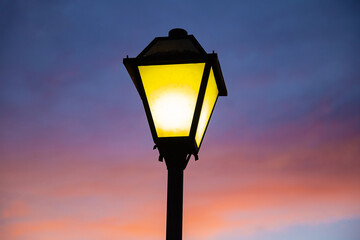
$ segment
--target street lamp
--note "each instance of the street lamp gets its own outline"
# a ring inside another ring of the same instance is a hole
[[[186,167],[191,155],[198,159],[198,153],[218,96],[227,96],[227,91],[216,52],[207,54],[192,34],[188,35],[184,29],[171,29],[168,37],[157,37],[135,58],[124,58],[123,62],[142,100],[155,146],[159,151],[159,161],[165,160],[168,171],[167,225],[166,230],[166,240],[182,240],[182,234],[183,171]]]

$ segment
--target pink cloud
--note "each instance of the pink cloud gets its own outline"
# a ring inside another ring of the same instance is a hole
[[[21,218],[28,216],[30,213],[30,207],[25,203],[21,201],[14,201],[2,207],[3,209],[1,213],[1,217],[2,219]]]

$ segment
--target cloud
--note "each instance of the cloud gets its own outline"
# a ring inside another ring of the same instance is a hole
[[[9,202],[8,206],[2,207],[2,209],[1,218],[7,220],[5,219],[18,218],[22,218],[28,216],[30,213],[30,209],[29,205],[21,201],[15,201],[10,203]]]

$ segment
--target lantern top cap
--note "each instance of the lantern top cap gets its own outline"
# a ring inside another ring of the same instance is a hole
[[[179,28],[175,28],[170,30],[168,36],[169,34],[169,38],[174,39],[176,39],[185,38],[188,34],[186,30]]]

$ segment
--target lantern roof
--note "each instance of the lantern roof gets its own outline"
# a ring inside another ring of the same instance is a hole
[[[188,35],[187,30],[176,28],[169,31],[169,35],[166,37],[157,37],[135,58],[125,58],[124,63],[127,69],[130,74],[137,89],[139,88],[137,81],[133,78],[134,74],[134,66],[145,65],[172,64],[198,63],[201,62],[209,62],[212,66],[219,92],[219,96],[227,96],[227,91],[217,54],[215,53],[207,53],[202,47],[193,35]]]
[[[164,57],[168,58],[172,56],[176,56],[177,57],[181,56],[186,57],[197,57],[206,56],[206,52],[195,38],[193,35],[188,35],[186,30],[177,28],[169,31],[169,37],[156,37],[136,58],[159,58]]]

